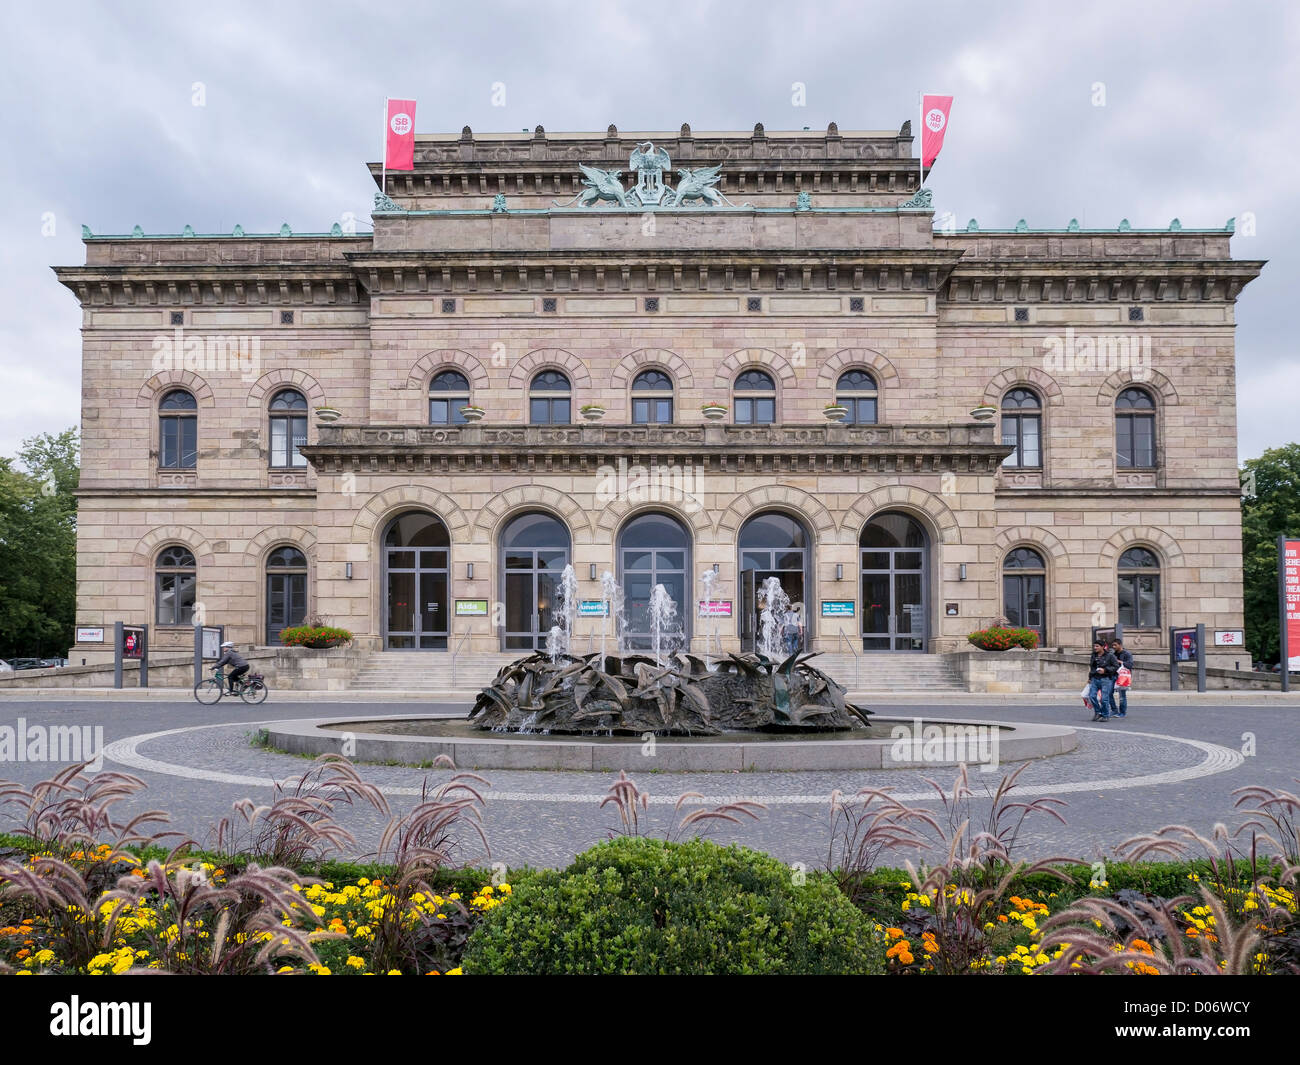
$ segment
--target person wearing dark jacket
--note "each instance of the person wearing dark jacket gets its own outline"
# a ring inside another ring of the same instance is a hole
[[[221,645],[222,654],[213,669],[220,669],[224,664],[233,667],[227,675],[228,692],[233,694],[235,690],[235,682],[247,673],[249,668],[248,663],[235,649],[234,643],[227,641]]]
[[[1089,664],[1089,692],[1094,711],[1093,721],[1107,721],[1110,717],[1110,700],[1115,678],[1118,672],[1119,661],[1103,640],[1096,640],[1093,645],[1093,650]]]
[[[1111,715],[1120,718],[1127,717],[1127,700],[1128,688],[1115,684],[1111,690],[1110,705]],[[1112,650],[1120,666],[1126,667],[1131,671],[1133,667],[1133,655],[1125,649],[1121,639],[1116,638],[1112,642]]]

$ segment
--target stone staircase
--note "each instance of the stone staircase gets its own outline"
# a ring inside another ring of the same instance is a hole
[[[471,695],[490,682],[501,668],[524,653],[492,653],[476,652],[457,656],[453,678],[452,654],[445,652],[418,652],[385,651],[371,653],[351,680],[350,689],[354,691],[395,691]],[[952,665],[943,655],[896,653],[865,653],[859,663],[851,654],[824,653],[812,662],[853,692],[964,692],[966,688]]]
[[[465,653],[457,656],[453,675],[453,655],[448,652],[382,651],[371,653],[353,678],[349,689],[355,691],[394,691],[473,694],[492,681],[501,667],[521,656],[525,652],[501,653]]]
[[[897,652],[869,652],[856,659],[850,653],[822,653],[810,663],[825,672],[852,692],[966,692],[966,686],[955,668],[944,655]]]

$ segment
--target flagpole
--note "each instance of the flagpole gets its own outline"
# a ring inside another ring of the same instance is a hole
[[[383,126],[384,130],[384,135],[381,156],[381,191],[386,197],[386,161],[387,143],[389,98],[385,98]]]
[[[924,183],[924,144],[923,135],[924,127],[923,94],[918,91],[918,124],[917,133],[919,174],[918,175],[918,194]]]

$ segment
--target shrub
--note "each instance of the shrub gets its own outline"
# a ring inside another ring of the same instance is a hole
[[[352,635],[349,631],[341,628],[319,625],[321,626],[301,626],[285,628],[280,634],[281,642],[286,646],[302,646],[315,649],[329,648],[351,641]]]
[[[463,963],[466,974],[775,974],[779,973],[858,974],[883,972],[883,949],[866,918],[832,883],[820,878],[803,878],[773,857],[733,845],[727,848],[700,838],[678,843],[642,837],[618,837],[587,850],[564,871],[543,871],[518,884],[510,904],[489,913],[471,937]]]
[[[1019,647],[1032,650],[1038,647],[1038,637],[1035,631],[1023,628],[991,627],[990,628],[970,633],[968,639],[971,643],[982,650],[997,651],[1004,651],[1014,647]]]

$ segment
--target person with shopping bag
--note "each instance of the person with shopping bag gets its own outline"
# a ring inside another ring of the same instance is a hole
[[[1133,656],[1124,647],[1122,639],[1116,638],[1112,640],[1111,649],[1119,663],[1115,683],[1111,690],[1110,709],[1112,716],[1122,718],[1127,717],[1127,698],[1132,681]]]

